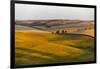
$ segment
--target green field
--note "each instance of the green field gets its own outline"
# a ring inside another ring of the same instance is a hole
[[[15,57],[16,61],[15,59],[16,66],[33,65],[49,64],[56,63],[66,63],[79,62],[83,62],[94,61],[94,38],[89,36],[83,35],[79,34],[81,35],[67,34],[53,34],[47,33],[43,34],[45,33],[39,34],[41,33],[23,32],[16,32],[15,35],[16,42],[15,43],[15,52],[16,52],[15,56],[17,57]]]

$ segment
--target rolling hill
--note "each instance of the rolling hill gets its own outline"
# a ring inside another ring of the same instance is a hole
[[[38,65],[45,64],[60,63],[64,63],[81,62],[90,61],[94,61],[94,38],[86,35],[77,34],[73,35],[75,34],[61,34],[63,35],[55,34],[47,33],[43,34],[45,33],[39,34],[41,33],[27,32],[17,32],[19,31],[15,32],[15,37],[16,41],[15,42],[15,49],[16,55],[15,53],[16,58],[15,58],[16,60],[15,61],[16,67],[31,65]]]
[[[92,30],[94,30],[94,21],[90,20],[91,21],[86,21],[82,20],[84,21],[80,20],[69,20],[57,19],[54,19],[50,20],[17,20],[15,23],[16,30],[32,30],[36,29],[34,30],[38,29],[44,31],[44,30],[50,32],[54,32],[60,30],[60,31],[63,30],[67,31],[67,33],[82,34],[84,34],[89,35],[94,37],[94,32],[96,32]]]

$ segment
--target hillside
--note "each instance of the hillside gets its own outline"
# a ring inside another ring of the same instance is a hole
[[[49,23],[47,22],[51,21],[54,22],[52,21],[56,21],[60,22],[59,21],[67,22],[71,22],[75,23],[83,21],[81,20],[70,20],[58,19],[50,19],[46,20],[16,20],[16,22],[20,22],[27,23],[37,22],[44,23]]]
[[[16,31],[19,30],[35,30],[31,27],[19,25],[15,25],[15,29]]]
[[[15,35],[16,42],[15,45],[16,59],[15,57],[16,61],[16,67],[27,65],[36,65],[45,64],[60,63],[64,63],[81,62],[90,61],[94,61],[94,38],[89,36],[83,35],[79,35],[75,34],[77,35],[71,34],[62,35],[47,33],[45,34],[41,33],[43,34],[31,32],[16,32]]]
[[[67,31],[67,33],[82,34],[84,34],[89,35],[94,37],[94,31],[95,33],[94,28],[94,21],[92,20],[86,20],[88,21],[82,20],[70,20],[56,19],[53,19],[49,20],[16,20],[15,25],[16,23],[15,28],[16,26],[16,30],[31,30],[38,29],[44,31],[44,30],[50,32],[55,32],[59,30],[59,31],[63,30]]]
[[[94,29],[90,29],[86,30],[82,33],[88,35],[95,37],[94,36],[95,32],[94,34]]]

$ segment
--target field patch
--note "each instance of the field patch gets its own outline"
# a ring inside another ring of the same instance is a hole
[[[29,32],[24,32],[22,31],[18,32],[19,31],[15,32],[15,50],[16,54],[15,54],[16,67],[20,66],[29,65],[39,65],[44,64],[61,63],[66,63],[79,62],[94,61],[94,38],[89,36],[78,34],[80,35],[75,34],[77,35],[65,34],[61,35],[61,34],[43,33]]]

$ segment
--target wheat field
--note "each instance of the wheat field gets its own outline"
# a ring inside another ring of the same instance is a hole
[[[44,64],[61,63],[66,63],[79,62],[94,61],[94,38],[89,36],[83,35],[79,34],[81,35],[73,35],[69,34],[63,35],[48,33],[42,33],[26,32],[21,32],[23,31],[19,32],[17,32],[19,31],[15,32],[15,57],[16,55],[15,60],[16,67],[28,65],[39,65]]]

